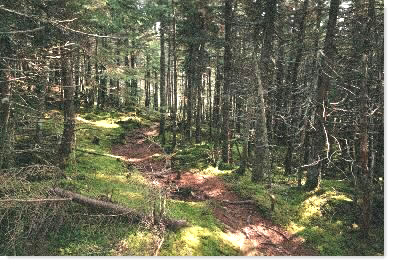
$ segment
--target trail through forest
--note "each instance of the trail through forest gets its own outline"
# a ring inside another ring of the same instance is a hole
[[[155,185],[170,190],[169,197],[173,199],[181,200],[194,201],[211,200],[214,210],[214,215],[225,226],[225,231],[232,240],[235,245],[239,246],[242,255],[252,256],[261,255],[267,256],[292,255],[296,256],[303,255],[309,256],[317,254],[314,251],[303,246],[304,240],[301,238],[289,233],[284,229],[273,224],[268,220],[262,217],[254,204],[243,200],[236,194],[228,189],[224,182],[215,176],[205,175],[200,173],[184,172],[179,173],[171,169],[167,159],[157,159],[157,157],[165,155],[164,151],[160,145],[149,139],[149,137],[157,136],[159,132],[159,124],[155,122],[152,126],[133,130],[125,139],[125,143],[114,145],[111,152],[115,155],[122,156],[125,162],[138,170]]]

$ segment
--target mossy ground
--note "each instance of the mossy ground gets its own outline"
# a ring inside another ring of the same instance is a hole
[[[106,198],[110,197],[112,201],[123,204],[146,214],[150,214],[156,191],[144,177],[135,169],[126,165],[120,158],[111,154],[111,147],[124,141],[126,134],[131,133],[134,129],[151,125],[152,121],[147,119],[145,115],[137,115],[133,113],[101,112],[97,111],[83,113],[77,117],[77,142],[76,151],[71,156],[66,173],[68,178],[61,181],[60,186],[67,189],[95,198]],[[141,224],[132,225],[115,218],[105,217],[95,217],[96,214],[75,204],[71,209],[79,221],[66,223],[61,231],[51,234],[47,241],[44,255],[153,255],[159,239],[154,231],[148,229]],[[164,242],[160,251],[160,255],[239,255],[239,250],[226,237],[221,225],[212,214],[212,210],[208,202],[186,202],[174,200],[168,200],[167,207],[167,215],[173,218],[186,220],[192,225],[175,232],[166,232]],[[50,119],[46,129],[61,131],[61,127],[59,119]],[[92,143],[94,138],[99,138],[99,144]]]
[[[307,244],[317,250],[322,255],[384,255],[384,241],[383,218],[376,218],[369,240],[361,239],[357,222],[357,213],[354,209],[352,187],[347,180],[323,180],[321,190],[312,192],[306,192],[296,187],[296,179],[289,179],[283,176],[282,169],[276,168],[274,172],[274,184],[269,192],[263,183],[252,183],[249,170],[242,176],[237,175],[235,166],[218,162],[216,167],[212,166],[217,161],[212,146],[206,143],[189,146],[182,145],[180,140],[177,150],[173,150],[173,168],[181,170],[199,170],[206,174],[219,176],[228,183],[229,187],[243,197],[257,201],[261,214],[275,223],[283,226],[293,233],[305,238]],[[138,128],[151,125],[153,121],[148,119],[149,115],[142,113],[94,112],[84,111],[77,119],[77,149],[71,156],[66,173],[68,177],[55,184],[65,188],[95,198],[110,197],[112,201],[131,207],[147,214],[151,211],[156,192],[145,178],[135,169],[126,165],[120,158],[111,154],[111,146],[123,143],[127,134]],[[67,211],[72,218],[65,222],[60,230],[50,233],[48,238],[40,239],[39,248],[33,248],[28,251],[20,249],[13,254],[21,255],[153,255],[159,239],[155,232],[141,224],[133,225],[114,217],[100,217],[90,210],[73,203]],[[220,223],[214,216],[210,202],[188,202],[168,199],[167,214],[173,218],[186,220],[192,225],[177,232],[167,232],[159,255],[239,255],[240,251],[226,236]],[[61,112],[51,112],[45,125],[46,130],[60,134],[62,130]],[[23,188],[34,194],[40,194],[40,190],[47,190],[53,185],[52,181],[31,182]],[[275,194],[277,202],[274,212],[270,211],[270,203],[269,193]],[[99,145],[92,142],[96,136],[99,140]],[[234,150],[235,162],[239,151]],[[170,139],[166,146],[170,150]]]
[[[262,215],[275,223],[284,227],[289,231],[304,238],[307,245],[316,250],[321,255],[341,256],[346,255],[384,255],[384,234],[383,213],[378,208],[383,209],[383,199],[376,199],[375,203],[380,205],[374,207],[373,222],[369,239],[363,239],[359,229],[358,220],[359,212],[353,200],[355,192],[349,179],[322,179],[321,190],[310,192],[297,188],[297,177],[285,177],[282,166],[273,169],[273,179],[274,183],[270,191],[264,183],[255,183],[251,181],[251,172],[247,170],[244,175],[237,174],[237,166],[217,161],[216,166],[212,166],[214,160],[212,144],[204,143],[190,146],[182,146],[174,155],[174,159],[184,170],[201,170],[205,174],[218,176],[225,180],[229,187],[245,199],[252,199],[256,201]],[[237,162],[242,151],[241,145],[233,147],[233,160]],[[278,150],[272,153],[272,159],[284,161],[278,158],[286,154]],[[269,194],[273,194],[276,198],[275,211],[271,212],[271,200]]]
[[[222,171],[215,168],[208,168],[207,171],[211,174],[215,174],[225,179],[232,189],[245,198],[252,199],[256,201],[262,215],[270,219],[275,223],[284,227],[290,232],[304,238],[308,246],[317,250],[320,255],[334,256],[357,255],[384,255],[383,213],[381,222],[376,216],[371,231],[370,239],[363,239],[359,230],[358,221],[358,212],[353,202],[353,189],[348,180],[322,180],[321,189],[317,191],[307,192],[297,187],[296,179],[288,181],[288,178],[278,174],[274,175],[274,182],[270,191],[264,183],[255,183],[251,181],[251,171],[242,176],[237,175],[235,170]],[[269,194],[273,194],[276,199],[275,210],[271,212],[271,200]]]

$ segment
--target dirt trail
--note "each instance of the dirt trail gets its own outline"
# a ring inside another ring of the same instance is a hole
[[[213,200],[218,207],[214,207],[214,215],[225,225],[226,232],[233,243],[238,245],[243,255],[252,256],[260,255],[267,256],[287,256],[291,255],[298,256],[305,256],[316,255],[315,251],[303,247],[303,239],[292,235],[283,229],[273,224],[268,220],[264,219],[259,213],[255,205],[251,204],[233,204],[227,202],[238,202],[242,200],[238,195],[228,189],[224,182],[217,177],[203,175],[199,173],[184,172],[179,177],[176,172],[172,171],[165,160],[156,158],[157,155],[162,155],[164,152],[159,145],[149,140],[149,137],[158,135],[158,124],[154,124],[153,126],[134,130],[130,135],[126,136],[125,143],[113,146],[111,151],[115,155],[122,156],[125,161],[142,172],[154,185],[177,187],[177,190],[192,191],[191,196],[184,196],[174,193],[172,197],[185,200]]]

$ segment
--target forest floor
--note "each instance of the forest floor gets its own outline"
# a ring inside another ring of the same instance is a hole
[[[126,136],[123,143],[112,145],[112,154],[121,157],[126,164],[137,169],[154,185],[158,188],[168,190],[170,199],[189,201],[209,201],[213,208],[213,215],[224,225],[224,231],[231,243],[239,248],[242,255],[254,256],[259,255],[267,256],[286,255],[304,256],[317,255],[316,251],[303,246],[304,240],[300,237],[291,234],[281,227],[275,225],[269,220],[262,217],[256,205],[251,202],[244,201],[239,195],[229,189],[225,182],[217,176],[207,175],[202,172],[171,170],[170,165],[170,158],[165,153],[160,145],[154,142],[151,138],[158,135],[158,122],[150,126],[133,130]]]
[[[177,149],[171,152],[171,140],[162,146],[158,143],[158,114],[149,112],[137,112],[96,111],[86,110],[77,117],[77,148],[71,156],[65,173],[67,177],[59,179],[44,175],[21,183],[12,178],[3,189],[7,192],[10,188],[16,198],[47,198],[49,189],[54,186],[75,192],[94,199],[107,200],[131,208],[145,216],[146,220],[136,224],[127,223],[120,217],[104,214],[71,202],[63,202],[59,208],[57,204],[25,205],[21,211],[19,203],[12,206],[13,212],[8,208],[0,208],[0,214],[18,213],[22,216],[33,216],[20,222],[14,222],[14,216],[10,216],[8,226],[0,226],[0,237],[8,236],[7,244],[0,244],[0,254],[6,255],[75,256],[176,256],[297,255],[343,256],[348,255],[384,255],[383,211],[377,211],[384,208],[383,200],[377,201],[373,229],[369,240],[364,240],[360,237],[356,213],[353,209],[353,190],[349,181],[345,179],[322,179],[322,189],[308,192],[298,188],[296,177],[283,175],[281,164],[277,163],[273,173],[274,181],[270,189],[262,182],[256,183],[251,180],[251,173],[248,169],[244,174],[237,174],[237,164],[215,163],[217,155],[209,142],[198,144],[185,144],[179,133]],[[163,193],[167,195],[164,214],[171,219],[188,221],[188,226],[175,231],[152,224],[152,217],[157,204],[162,204]],[[50,111],[44,127],[46,135],[62,134],[63,114],[58,111]],[[42,216],[41,227],[48,227],[47,233],[37,230],[37,238],[30,235],[30,227],[36,227],[37,216]],[[281,160],[285,152],[277,149],[272,154],[273,158]],[[275,210],[271,210],[270,194],[276,197]],[[233,149],[234,161],[239,161],[240,150]],[[61,209],[54,218],[53,209]]]

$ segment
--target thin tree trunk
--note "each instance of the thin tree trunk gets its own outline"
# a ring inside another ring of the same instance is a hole
[[[174,0],[172,0],[173,16],[172,26],[173,28],[173,41],[172,39],[173,45],[173,95],[172,116],[172,131],[173,135],[172,140],[172,150],[175,150],[177,142],[176,134],[177,132],[177,113],[178,97],[177,92],[178,94],[177,87],[177,61],[176,40],[176,15],[175,4]]]
[[[0,97],[1,95],[0,102],[0,170],[6,165],[7,155],[8,152],[6,150],[9,139],[8,134],[10,114],[11,100],[11,89],[10,82],[11,76],[7,66],[0,58]],[[8,46],[7,40],[3,39],[2,40],[0,36],[0,56],[8,56],[6,49]]]
[[[159,86],[158,75],[157,71],[154,71],[154,100],[153,107],[155,111],[158,111],[158,102],[159,104],[158,100]]]
[[[321,180],[322,161],[324,156],[324,150],[328,141],[328,135],[326,127],[326,117],[327,97],[327,93],[330,87],[330,76],[326,73],[330,73],[329,68],[332,68],[332,65],[334,58],[335,51],[334,42],[335,31],[340,2],[340,0],[331,0],[328,23],[327,26],[327,32],[325,37],[324,52],[324,56],[321,63],[321,68],[319,72],[315,103],[316,104],[315,115],[315,130],[312,131],[310,135],[310,153],[311,164],[308,168],[307,177],[305,186],[307,190],[311,190],[319,188]],[[325,151],[329,153],[329,150]]]
[[[165,30],[165,15],[161,13],[160,41],[160,47],[161,51],[160,60],[160,131],[159,133],[162,145],[165,145],[166,141],[165,133],[166,119],[165,114],[166,116],[166,105],[165,84]],[[164,5],[164,0],[161,0],[160,3]]]
[[[65,97],[64,100],[64,128],[63,132],[62,139],[59,150],[59,167],[64,170],[70,154],[71,154],[74,142],[75,134],[75,121],[74,98],[75,87],[73,81],[71,60],[69,56],[65,55],[62,55],[63,59],[62,71],[63,73],[63,88]]]
[[[224,58],[224,76],[223,97],[222,116],[223,120],[222,127],[222,160],[224,163],[228,163],[230,158],[229,151],[230,147],[229,140],[230,134],[229,130],[230,108],[231,78],[232,64],[232,53],[231,49],[232,35],[232,24],[233,16],[232,12],[233,4],[233,0],[226,0],[224,9],[225,29],[225,35]]]

